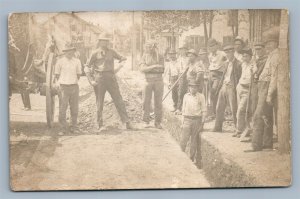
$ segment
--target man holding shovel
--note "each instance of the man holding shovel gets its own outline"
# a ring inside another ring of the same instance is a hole
[[[131,126],[130,120],[127,114],[126,108],[120,92],[117,80],[115,76],[114,61],[116,59],[120,61],[124,61],[127,59],[121,56],[116,52],[108,47],[109,43],[109,38],[104,36],[98,39],[98,47],[96,51],[92,54],[90,59],[86,67],[85,66],[85,71],[89,80],[90,84],[94,87],[96,96],[97,106],[97,119],[99,127],[99,130],[102,130],[103,124],[103,120],[102,113],[104,104],[104,100],[106,91],[110,93],[117,110],[120,116],[122,122],[126,124],[126,129],[133,129],[132,124]],[[94,73],[94,78],[91,77],[92,70]]]

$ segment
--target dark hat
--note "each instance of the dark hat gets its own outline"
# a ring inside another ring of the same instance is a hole
[[[167,53],[170,54],[176,54],[176,51],[175,50],[171,50]]]
[[[241,53],[243,54],[247,54],[251,56],[253,55],[252,49],[248,47],[245,47],[247,48],[242,49]]]
[[[219,43],[214,39],[209,39],[208,42],[208,46],[211,47],[216,45]]]
[[[197,52],[193,49],[189,49],[191,50],[188,50],[187,54],[195,54],[193,55],[198,56]]]
[[[237,41],[241,41],[243,45],[244,43],[244,41],[242,37],[241,36],[237,36],[234,40],[234,42]]]
[[[264,48],[265,46],[265,44],[263,42],[259,41],[254,44],[254,48],[257,49]]]
[[[197,81],[193,79],[189,79],[188,81],[188,85],[191,86],[196,86],[200,85]]]
[[[223,51],[233,50],[234,48],[235,47],[231,44],[225,44],[223,47]]]
[[[198,55],[202,55],[207,54],[207,50],[202,48],[201,48],[198,53]]]
[[[70,51],[74,51],[77,49],[70,43],[66,43],[65,46],[65,48],[61,51],[66,52]]]
[[[266,34],[265,40],[265,44],[269,42],[277,42],[278,44],[279,40],[279,32],[276,31],[271,33],[267,35]]]

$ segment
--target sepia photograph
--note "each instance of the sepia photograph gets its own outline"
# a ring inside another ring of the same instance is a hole
[[[232,188],[257,187],[289,187],[292,183],[291,144],[289,34],[289,11],[284,9],[242,9],[238,10],[172,10],[140,11],[72,12],[45,13],[38,12],[11,13],[8,17],[9,129],[10,188],[14,191],[110,190],[157,189]]]

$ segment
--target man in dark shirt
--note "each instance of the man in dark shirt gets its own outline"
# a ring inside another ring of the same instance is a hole
[[[164,87],[163,79],[162,75],[164,72],[164,61],[162,56],[158,52],[155,41],[149,40],[145,45],[145,52],[141,60],[140,64],[140,68],[141,72],[145,74],[145,80],[146,80],[144,89],[143,106],[143,120],[145,123],[145,127],[148,127],[150,120],[150,108],[151,104],[152,94],[154,94],[154,102],[155,124],[155,128],[162,129],[161,123],[162,121],[162,102]]]
[[[120,116],[122,122],[126,124],[126,129],[131,129],[133,128],[128,117],[124,102],[120,93],[118,83],[115,75],[114,68],[114,60],[116,59],[120,61],[124,61],[127,59],[121,56],[116,52],[108,47],[109,42],[109,38],[105,37],[101,37],[98,41],[98,46],[97,50],[92,54],[85,68],[85,72],[87,76],[90,83],[94,88],[96,96],[97,110],[97,119],[100,131],[103,126],[103,118],[102,116],[105,94],[107,90],[110,94]],[[95,75],[92,77],[92,73]]]
[[[228,45],[224,45],[223,49],[226,54],[227,58],[227,65],[225,68],[223,78],[220,83],[220,89],[217,102],[216,109],[216,115],[215,126],[213,130],[215,132],[222,132],[225,110],[228,104],[232,113],[234,125],[236,125],[237,120],[236,116],[237,110],[237,98],[236,87],[238,83],[239,79],[241,75],[241,64],[236,58],[234,55],[234,46],[230,44],[226,44]]]

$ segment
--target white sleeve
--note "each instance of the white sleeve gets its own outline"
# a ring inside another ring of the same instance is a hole
[[[79,59],[77,61],[76,71],[78,75],[81,75],[82,74],[81,67],[81,63]]]

